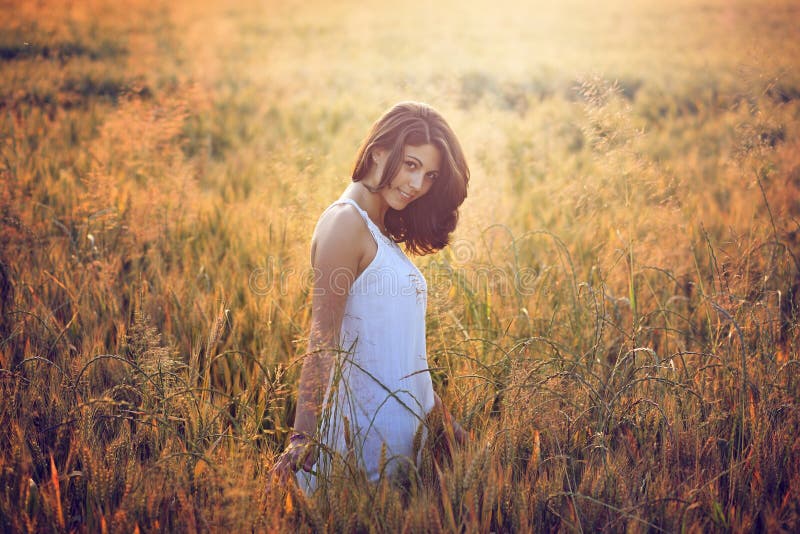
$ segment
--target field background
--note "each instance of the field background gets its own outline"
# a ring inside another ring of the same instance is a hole
[[[619,531],[796,530],[800,525],[800,381],[798,371],[800,292],[800,8],[795,1],[720,0],[387,2],[313,1],[23,2],[2,0],[0,12],[0,531],[467,531]],[[442,111],[462,140],[473,173],[452,248],[417,261],[429,280],[428,355],[437,389],[472,436],[470,445],[417,483],[365,485],[355,475],[335,480],[324,493],[307,500],[292,487],[268,487],[267,472],[287,439],[309,317],[308,242],[317,215],[345,188],[356,147],[373,120],[388,106],[402,99],[424,100]]]

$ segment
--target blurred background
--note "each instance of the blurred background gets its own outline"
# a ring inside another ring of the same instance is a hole
[[[266,1],[0,1],[0,389],[1,530],[423,530],[792,530],[799,522],[800,455],[797,368],[800,277],[800,5],[793,0],[475,1],[400,2]],[[428,354],[437,390],[473,435],[473,444],[442,465],[436,488],[383,484],[366,490],[357,480],[337,481],[323,498],[306,499],[290,487],[266,494],[267,472],[291,428],[298,368],[304,354],[309,316],[309,237],[319,215],[347,186],[356,149],[373,121],[397,100],[423,100],[441,111],[461,139],[473,175],[451,248],[414,260],[429,280]]]

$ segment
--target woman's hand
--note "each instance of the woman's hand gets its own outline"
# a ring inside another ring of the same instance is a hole
[[[295,433],[291,436],[289,445],[279,457],[270,471],[271,475],[285,480],[289,478],[301,469],[307,472],[311,471],[316,461],[317,451],[317,447],[309,437],[304,434]]]

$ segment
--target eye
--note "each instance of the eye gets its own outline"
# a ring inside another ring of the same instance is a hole
[[[438,177],[439,176],[437,172],[431,172],[427,174],[426,173],[426,178],[430,179],[431,181],[435,181]]]
[[[411,160],[407,160],[406,159],[405,164],[409,169],[415,169],[417,165],[415,161]]]

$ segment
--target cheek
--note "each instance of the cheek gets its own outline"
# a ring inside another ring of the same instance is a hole
[[[410,175],[404,167],[401,167],[394,176],[391,181],[394,184],[399,184],[410,180]]]

